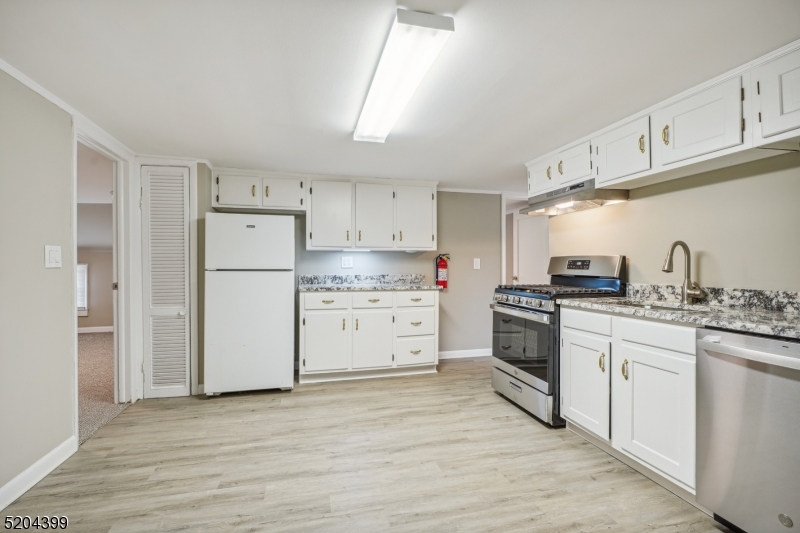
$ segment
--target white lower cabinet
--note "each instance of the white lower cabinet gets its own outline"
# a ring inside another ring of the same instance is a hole
[[[614,371],[612,381],[612,393],[613,445],[629,455],[692,488],[695,484],[695,356],[623,342],[614,353]]]
[[[394,358],[393,347],[393,314],[391,310],[354,310],[352,314],[354,326],[352,340],[352,369],[391,367]]]
[[[695,334],[694,328],[649,320],[564,308],[562,312],[561,340],[561,416],[606,442],[641,465],[693,493],[695,485],[695,412],[696,400],[695,377],[695,349],[687,343]]]
[[[406,374],[435,372],[438,359],[438,291],[359,291],[305,292],[300,294],[299,382],[304,383]]]
[[[562,399],[561,416],[575,423],[607,441],[610,435],[610,374],[607,370],[610,359],[611,340],[594,334],[562,328],[561,335],[563,343],[561,350],[561,393]]]
[[[304,350],[301,363],[303,368],[309,371],[322,371],[347,370],[350,364],[350,344],[349,311],[310,311],[305,312],[303,332]]]

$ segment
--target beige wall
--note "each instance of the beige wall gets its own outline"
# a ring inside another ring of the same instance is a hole
[[[73,227],[73,137],[71,116],[0,70],[0,230],[0,249],[4,252],[0,265],[0,429],[0,486],[4,485],[75,434],[75,381],[76,311],[74,305],[75,281]],[[44,248],[45,244],[61,246],[63,268],[44,269]]]
[[[78,248],[77,263],[88,263],[88,316],[78,316],[78,327],[100,327],[113,326],[113,293],[111,286],[113,279],[113,254],[112,249],[96,249]]]
[[[662,273],[661,268],[670,243],[678,239],[686,241],[692,252],[694,279],[704,286],[715,287],[800,291],[800,154],[792,153],[633,190],[630,202],[550,218],[550,250],[552,255],[583,254],[623,254],[629,257],[629,280],[634,283],[681,284],[683,272],[683,253],[676,250],[675,273]]]
[[[211,204],[212,174],[210,168],[203,163],[198,163],[197,168],[198,183],[197,188],[198,208],[197,235],[198,271],[197,269],[198,288],[198,383],[204,383],[204,312],[205,297],[204,293],[205,279],[205,214],[213,211]]]

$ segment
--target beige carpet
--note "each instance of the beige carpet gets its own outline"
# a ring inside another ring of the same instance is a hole
[[[79,438],[81,445],[104,425],[113,419],[131,404],[114,404],[113,347],[114,333],[83,333],[78,335],[78,341],[79,363],[78,367],[79,385]]]

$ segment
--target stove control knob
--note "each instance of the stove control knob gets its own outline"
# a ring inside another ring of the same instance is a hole
[[[534,306],[538,308],[541,308],[543,304],[542,301],[537,299],[537,300],[534,301]]]
[[[494,294],[493,300],[494,299],[496,301],[501,299],[501,295],[499,294]]]
[[[514,297],[513,299],[513,303],[518,304],[522,301],[521,300],[520,297]]]
[[[503,301],[506,302],[510,299],[509,298],[508,295],[503,295]]]

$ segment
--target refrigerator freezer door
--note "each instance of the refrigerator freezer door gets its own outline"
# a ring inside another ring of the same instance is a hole
[[[294,375],[294,272],[215,271],[205,273],[204,388],[206,393],[212,393],[293,387]]]
[[[207,213],[205,221],[205,269],[224,270],[294,270],[294,217],[290,216],[214,213]]]

